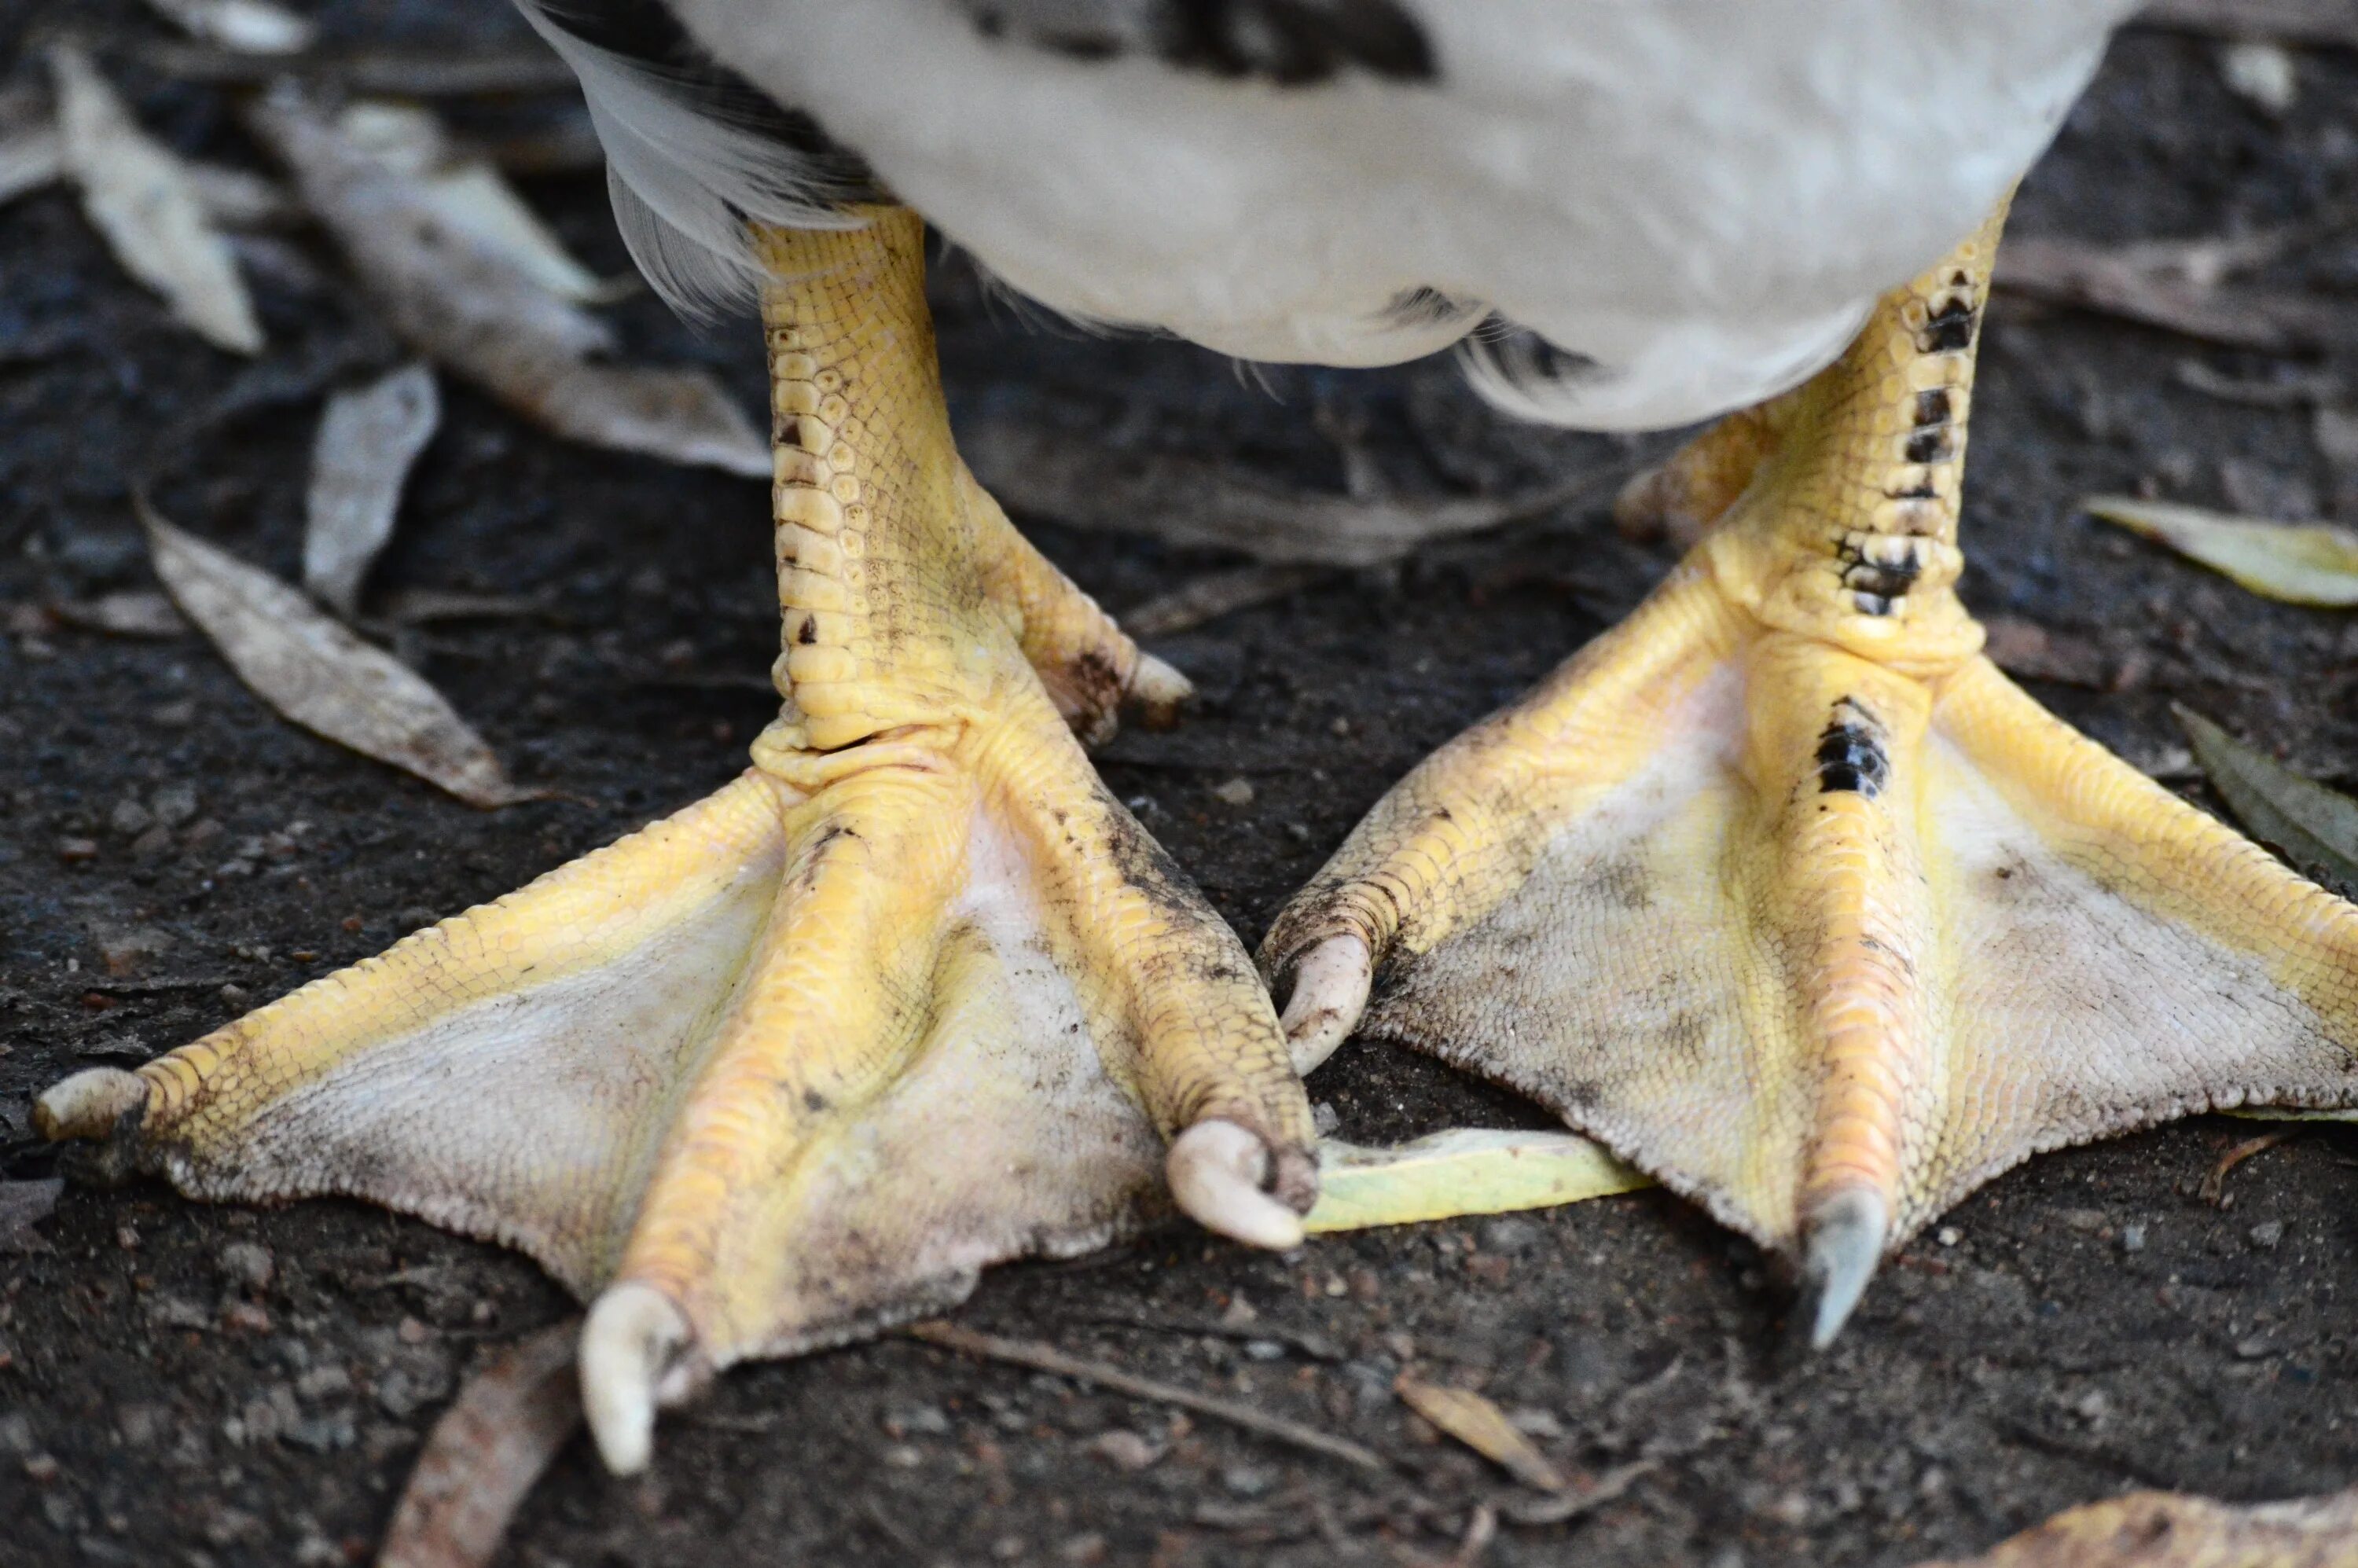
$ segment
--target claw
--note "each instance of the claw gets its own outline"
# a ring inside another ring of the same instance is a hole
[[[1179,711],[1195,695],[1194,684],[1182,673],[1163,660],[1141,650],[1125,697],[1147,730],[1168,729],[1177,722]]]
[[[1194,1125],[1172,1143],[1165,1164],[1169,1185],[1180,1207],[1207,1228],[1236,1240],[1271,1250],[1287,1250],[1301,1245],[1304,1235],[1301,1215],[1264,1188],[1271,1175],[1270,1152],[1261,1138],[1233,1121],[1215,1118]]]
[[[98,1139],[108,1134],[124,1116],[144,1108],[148,1093],[146,1085],[136,1075],[120,1069],[101,1067],[81,1071],[58,1083],[38,1098],[35,1108],[35,1125],[43,1137],[54,1141],[73,1138]]]
[[[1295,963],[1293,989],[1280,1021],[1296,1074],[1305,1076],[1336,1050],[1358,1023],[1369,995],[1372,975],[1371,957],[1366,942],[1355,934],[1329,937],[1311,948]]]
[[[1858,1303],[1878,1262],[1888,1229],[1888,1207],[1879,1196],[1865,1189],[1852,1188],[1835,1194],[1818,1207],[1807,1227],[1804,1264],[1804,1303],[1811,1350],[1823,1350],[1832,1343]]]
[[[693,1332],[680,1308],[654,1286],[628,1281],[607,1289],[593,1304],[580,1336],[579,1371],[585,1411],[600,1455],[611,1474],[629,1476],[645,1469],[650,1457],[656,1405],[675,1379],[674,1370],[693,1341]]]

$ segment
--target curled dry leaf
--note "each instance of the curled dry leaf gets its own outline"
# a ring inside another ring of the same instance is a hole
[[[1445,1217],[1555,1206],[1650,1186],[1650,1179],[1616,1159],[1601,1144],[1568,1132],[1452,1129],[1393,1148],[1368,1148],[1322,1139],[1319,1199],[1303,1224],[1314,1234],[1390,1226]]]
[[[588,362],[589,354],[608,346],[608,335],[596,321],[539,287],[510,259],[466,233],[453,232],[418,183],[357,148],[291,84],[283,83],[251,109],[250,124],[292,168],[306,203],[335,237],[364,287],[398,332],[415,348],[562,437],[766,479],[773,467],[767,441],[708,375],[695,371],[623,368]]]
[[[423,363],[411,363],[358,389],[340,391],[330,397],[315,441],[307,510],[302,573],[307,589],[349,621],[355,615],[362,581],[392,534],[403,489],[413,462],[432,438],[439,419],[439,400],[432,370]]]
[[[577,303],[597,303],[635,288],[635,279],[602,280],[578,261],[490,162],[460,154],[432,111],[413,105],[367,102],[348,106],[335,119],[336,129],[348,144],[413,182],[421,199],[452,228],[508,260],[546,292]]]
[[[1288,492],[1237,475],[1228,466],[1170,454],[1118,450],[1028,421],[993,419],[961,425],[960,446],[977,476],[1009,510],[1078,527],[1151,535],[1176,545],[1232,549],[1269,563],[1360,568],[1395,560],[1433,540],[1483,531],[1544,514],[1620,481],[1624,471],[1587,472],[1510,496],[1438,499],[1360,498]]]
[[[147,0],[152,8],[195,37],[241,53],[259,55],[293,55],[308,49],[317,38],[317,27],[308,20],[265,0]]]
[[[362,753],[406,770],[474,806],[492,807],[545,796],[545,792],[518,789],[508,781],[490,748],[422,677],[315,608],[293,588],[169,524],[141,499],[139,505],[156,569],[179,608],[209,638],[243,681],[284,717]]]
[[[481,1568],[492,1561],[515,1509],[584,1418],[574,1369],[579,1317],[543,1329],[509,1348],[490,1368],[470,1379],[429,1435],[395,1511],[378,1561],[379,1568]]]
[[[125,106],[77,47],[60,43],[50,49],[63,166],[80,189],[85,211],[127,272],[165,298],[176,317],[219,348],[247,354],[258,352],[265,341],[229,247],[212,226],[186,167],[174,154],[145,135]]]
[[[55,1208],[64,1186],[61,1178],[26,1181],[0,1181],[0,1254],[27,1254],[49,1251],[49,1243],[31,1229],[33,1225],[48,1218]]]
[[[2329,607],[2358,606],[2358,534],[2329,524],[2276,523],[2190,506],[2118,496],[2095,496],[2082,503],[2087,513],[2166,545],[2263,596],[2290,603]]]
[[[1542,1491],[1558,1492],[1566,1488],[1565,1479],[1529,1437],[1515,1427],[1495,1403],[1478,1393],[1425,1382],[1404,1371],[1396,1379],[1393,1390],[1405,1404],[1433,1425],[1501,1466],[1521,1483]]]
[[[2358,1489],[2316,1498],[2249,1505],[2232,1505],[2175,1493],[2140,1492],[2068,1510],[1973,1559],[1920,1563],[1918,1568],[2358,1568]]]
[[[2228,734],[2223,729],[2180,705],[2173,708],[2202,772],[2241,824],[2256,838],[2277,848],[2296,868],[2348,897],[2358,893],[2358,801],[2301,775]]]

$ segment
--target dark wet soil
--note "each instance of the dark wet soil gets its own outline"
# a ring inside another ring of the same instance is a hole
[[[2348,1132],[2310,1130],[2239,1167],[2214,1206],[2195,1184],[2253,1125],[2210,1119],[2038,1161],[1976,1195],[1885,1271],[1836,1348],[1802,1365],[1779,1350],[1789,1295],[1754,1249],[1659,1192],[1548,1213],[1342,1238],[1281,1260],[1175,1231],[1079,1263],[994,1273],[961,1319],[1265,1407],[1362,1440],[1399,1466],[1381,1479],[1163,1409],[895,1340],[737,1372],[665,1429],[654,1478],[617,1485],[577,1441],[519,1518],[505,1561],[522,1564],[1420,1563],[1448,1559],[1478,1503],[1508,1510],[1487,1563],[1895,1564],[1977,1549],[2061,1508],[2139,1486],[2261,1499],[2358,1479],[2358,1173]],[[776,647],[760,486],[563,446],[456,387],[374,591],[427,587],[532,595],[536,613],[403,632],[395,644],[483,729],[521,780],[571,797],[485,815],[280,723],[197,640],[124,641],[57,624],[39,607],[150,583],[127,494],[140,477],[176,520],[291,576],[318,392],[393,352],[305,235],[275,236],[251,256],[274,351],[251,366],[208,351],[120,275],[67,196],[50,191],[0,209],[0,1100],[5,1175],[41,1177],[53,1162],[26,1134],[30,1096],[74,1066],[151,1054],[694,798],[731,774],[773,705],[754,685]],[[142,1185],[67,1193],[37,1254],[0,1257],[0,1563],[330,1563],[365,1561],[425,1430],[477,1357],[568,1308],[521,1260],[358,1205],[209,1208]],[[2074,514],[2077,496],[2147,486],[2196,502],[2264,495],[2288,515],[2333,492],[2304,406],[2228,401],[2186,385],[2184,366],[2256,383],[2314,371],[1998,300],[1976,401],[1965,594],[1982,614],[2027,620],[2132,677],[2116,693],[2039,685],[2039,696],[2132,759],[2192,787],[2168,705],[2185,701],[2326,777],[2358,777],[2358,628],[2344,615],[2273,606]],[[1599,503],[1234,615],[1160,645],[1208,695],[1181,732],[1116,741],[1105,773],[1249,937],[1414,759],[1527,683],[1635,601],[1669,557],[1617,539]],[[1269,373],[1267,389],[1190,348],[1030,330],[953,265],[936,288],[952,396],[960,416],[1049,419],[1333,491],[1353,463],[1412,493],[1498,492],[1628,453],[1617,441],[1519,429],[1479,406],[1444,363],[1380,373]],[[2275,119],[2228,93],[2208,45],[2128,34],[2018,204],[2017,230],[2119,242],[2302,222],[2358,193],[2358,59],[2304,54],[2299,103]],[[1577,1473],[1657,1460],[1621,1498],[1568,1524],[1514,1523],[1527,1496],[1407,1416],[1389,1387],[1403,1361],[1487,1392]],[[1466,1120],[1537,1124],[1516,1101],[1404,1054],[1361,1045],[1314,1080],[1348,1136],[1376,1141]],[[1117,610],[1229,560],[1048,526],[1045,547]],[[192,154],[253,162],[221,91],[171,82],[114,47],[104,57],[148,121]],[[487,6],[333,0],[324,14],[339,38],[451,47],[514,29]],[[759,358],[748,330],[694,335],[643,297],[614,311],[636,353],[714,365],[754,405]],[[623,266],[594,174],[536,179],[529,192],[600,266]],[[130,0],[0,11],[0,45],[29,81],[28,41],[43,22],[160,37]],[[2284,287],[2358,289],[2349,237],[2298,250],[2270,275]],[[155,830],[157,793],[187,786],[196,809]]]

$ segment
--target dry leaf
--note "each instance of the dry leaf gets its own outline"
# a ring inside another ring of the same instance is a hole
[[[156,569],[181,610],[204,632],[243,681],[283,716],[330,740],[422,777],[468,803],[487,808],[546,795],[510,784],[490,748],[422,677],[319,611],[297,589],[168,524],[142,500],[139,505]]]
[[[194,36],[238,52],[259,55],[283,55],[298,53],[312,46],[318,32],[313,23],[265,0],[147,0],[151,7]]]
[[[1368,1148],[1322,1139],[1319,1197],[1303,1226],[1312,1234],[1390,1226],[1447,1217],[1555,1206],[1650,1186],[1650,1179],[1616,1159],[1601,1144],[1568,1132],[1453,1129],[1391,1148]]]
[[[63,142],[54,124],[39,121],[9,126],[0,133],[0,205],[49,186],[63,178]]]
[[[1372,499],[1287,492],[1239,476],[1223,464],[1166,454],[1115,450],[1033,422],[1001,418],[962,424],[959,444],[976,475],[1008,510],[1074,526],[1150,535],[1177,545],[1237,550],[1271,563],[1362,567],[1395,560],[1434,539],[1487,530],[1549,512],[1622,478],[1622,470],[1585,473],[1514,496],[1429,500]]]
[[[2293,43],[2358,49],[2358,8],[2345,0],[2150,0],[2136,20],[2141,25],[2234,39],[2269,38]]]
[[[452,145],[438,118],[427,110],[411,105],[371,102],[350,105],[336,117],[336,129],[348,144],[413,182],[420,197],[451,228],[508,260],[545,291],[575,303],[598,303],[635,290],[636,279],[603,280],[578,261],[490,163],[461,155]]]
[[[2358,895],[2358,801],[2297,773],[2183,706],[2174,705],[2173,709],[2207,778],[2244,828],[2255,838],[2277,848],[2297,869],[2348,896]]]
[[[2278,233],[2249,241],[2208,240],[2164,242],[2115,248],[2044,236],[2026,236],[2007,242],[1994,280],[2001,289],[2048,303],[2091,310],[2223,345],[2277,353],[2298,353],[2347,348],[2358,334],[2358,326],[2343,305],[2327,297],[2222,283],[2224,274],[2288,243],[2292,236]]]
[[[330,397],[315,441],[307,510],[302,573],[307,589],[349,621],[355,615],[361,584],[392,533],[403,489],[412,464],[433,436],[440,416],[434,373],[426,364],[413,362],[360,388],[337,392]]]
[[[64,168],[80,189],[85,211],[127,272],[165,298],[176,317],[219,348],[253,354],[264,347],[264,336],[227,243],[212,227],[181,159],[141,132],[129,111],[78,48],[60,43],[50,49]]]
[[[50,1244],[29,1227],[49,1217],[55,1208],[63,1189],[62,1179],[49,1178],[27,1181],[0,1181],[0,1255],[41,1253],[50,1250]]]
[[[2320,524],[2291,524],[2244,517],[2191,506],[2119,496],[2096,496],[2082,503],[2087,513],[2164,544],[2261,595],[2289,603],[2331,607],[2358,606],[2358,535],[2339,527]]]
[[[2358,1568],[2358,1489],[2316,1498],[2249,1505],[2232,1505],[2175,1493],[2140,1492],[2068,1510],[1973,1559],[1921,1563],[1918,1568]]]
[[[1170,635],[1286,595],[1327,579],[1333,569],[1312,566],[1257,564],[1196,577],[1122,613],[1119,618],[1124,632],[1140,640]]]
[[[510,1518],[584,1418],[574,1367],[579,1317],[542,1330],[509,1348],[487,1369],[471,1378],[429,1435],[394,1515],[379,1558],[378,1568],[482,1568],[494,1557]]]
[[[538,287],[510,260],[466,234],[451,232],[419,185],[354,147],[291,85],[283,83],[250,113],[254,132],[290,165],[307,204],[335,236],[369,295],[411,345],[562,437],[766,479],[773,469],[767,440],[709,376],[697,371],[620,368],[586,362],[588,354],[608,345],[608,335],[597,322]]]
[[[291,224],[302,216],[299,206],[283,186],[265,176],[235,168],[194,161],[185,166],[192,187],[205,212],[214,224],[228,229],[248,229]]]
[[[189,634],[193,629],[166,595],[150,590],[124,590],[106,594],[92,600],[53,604],[50,609],[59,621],[84,629],[131,638],[167,639]]]
[[[1501,1466],[1521,1483],[1544,1492],[1564,1491],[1566,1480],[1527,1435],[1515,1428],[1497,1405],[1480,1394],[1426,1382],[1402,1371],[1395,1380],[1394,1391],[1412,1411],[1436,1427]]]

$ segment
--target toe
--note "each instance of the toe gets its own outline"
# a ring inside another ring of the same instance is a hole
[[[1165,1165],[1173,1196],[1184,1211],[1208,1229],[1246,1244],[1282,1251],[1300,1245],[1304,1235],[1302,1214],[1271,1192],[1279,1184],[1280,1161],[1261,1137],[1231,1121],[1217,1119],[1196,1122],[1172,1143]]]
[[[1295,1072],[1305,1076],[1319,1065],[1349,1036],[1364,1011],[1372,979],[1372,958],[1367,944],[1358,935],[1345,935],[1325,938],[1303,954],[1293,965],[1293,989],[1280,1020]]]
[[[650,1460],[656,1407],[683,1394],[695,1340],[686,1314],[665,1294],[644,1283],[626,1282],[611,1287],[597,1299],[583,1326],[579,1349],[579,1372],[584,1410],[601,1457],[611,1474],[629,1476],[644,1470]]]

